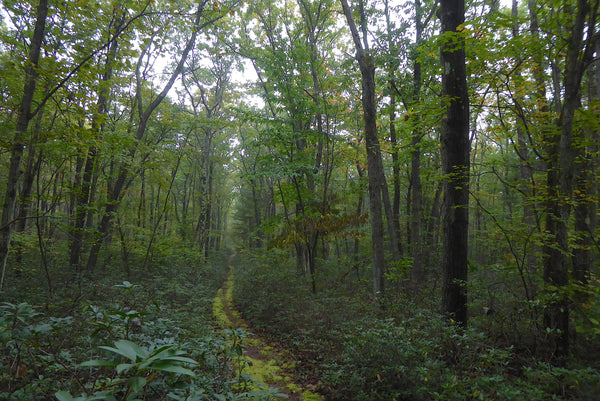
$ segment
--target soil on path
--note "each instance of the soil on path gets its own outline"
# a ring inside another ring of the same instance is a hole
[[[232,297],[232,290],[234,279],[234,272],[231,268],[227,280],[217,294],[213,307],[213,312],[217,321],[223,329],[243,329],[247,336],[244,340],[244,355],[243,372],[255,379],[257,383],[263,383],[271,387],[278,388],[280,392],[286,394],[289,400],[296,401],[323,401],[323,397],[295,383],[293,379],[293,367],[295,362],[272,346],[257,336],[253,334],[248,324],[244,322],[239,313],[234,307]]]

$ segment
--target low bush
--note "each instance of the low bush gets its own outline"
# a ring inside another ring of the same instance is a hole
[[[329,399],[336,400],[499,400],[590,400],[600,393],[600,378],[597,371],[592,369],[559,368],[529,360],[529,366],[517,368],[518,357],[511,348],[501,348],[490,345],[484,334],[443,325],[441,317],[427,312],[422,312],[413,318],[400,321],[390,320],[372,320],[368,326],[347,327],[343,349],[338,359],[333,361],[325,369],[322,388],[327,390]]]
[[[227,271],[224,257],[206,266],[189,266],[183,256],[168,269],[155,268],[145,273],[136,271],[136,280],[116,282],[117,274],[99,279],[84,278],[81,282],[81,295],[68,301],[57,299],[59,287],[54,294],[26,293],[16,287],[8,289],[6,296],[14,301],[0,304],[0,399],[9,401],[58,400],[62,401],[119,400],[242,400],[273,400],[277,394],[269,390],[242,391],[235,387],[239,380],[231,362],[239,354],[240,344],[227,333],[214,330],[212,315],[213,297]],[[51,317],[54,312],[62,313],[62,317]]]
[[[431,311],[437,305],[417,303],[407,295],[390,295],[376,303],[358,281],[349,292],[350,287],[326,288],[322,285],[316,295],[312,293],[304,277],[295,270],[293,260],[287,255],[275,253],[244,258],[244,263],[237,263],[234,299],[246,318],[257,328],[286,346],[295,354],[298,361],[297,371],[306,376],[305,380],[314,383],[326,398],[332,400],[528,400],[594,400],[600,392],[600,382],[597,369],[577,365],[574,357],[565,368],[554,367],[536,358],[530,351],[530,347],[515,348],[507,338],[492,336],[503,331],[494,326],[502,323],[499,316],[478,316],[473,319],[473,329],[467,330],[445,325],[441,316]]]

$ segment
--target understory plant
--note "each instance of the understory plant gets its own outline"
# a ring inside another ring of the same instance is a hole
[[[170,270],[169,281],[163,276],[164,272],[157,270],[149,277],[128,281],[95,283],[84,281],[85,291],[78,304],[70,304],[71,311],[59,300],[40,305],[28,302],[5,302],[0,305],[0,399],[9,401],[58,400],[182,400],[273,400],[277,394],[270,389],[239,390],[234,387],[239,381],[233,363],[234,354],[240,352],[242,345],[234,341],[226,332],[214,330],[212,316],[212,300],[222,274],[211,266],[208,270],[202,267]],[[4,294],[9,298],[26,298],[21,291]],[[69,311],[69,315],[58,317],[47,316],[51,313]]]
[[[346,330],[342,354],[328,364],[323,379],[323,386],[332,400],[487,400],[592,400],[600,390],[600,377],[595,369],[575,367],[559,368],[546,363],[521,360],[511,347],[503,348],[491,345],[483,333],[445,325],[440,316],[426,312],[422,312],[409,319],[398,321],[391,319],[370,321],[368,325]]]

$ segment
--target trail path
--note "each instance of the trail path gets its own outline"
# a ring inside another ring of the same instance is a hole
[[[269,386],[278,388],[280,392],[286,394],[289,400],[296,401],[321,401],[325,399],[317,394],[306,389],[294,382],[291,372],[294,362],[259,337],[253,334],[247,323],[243,320],[233,304],[232,290],[234,279],[234,272],[232,267],[225,283],[218,292],[213,305],[213,313],[219,324],[223,329],[242,329],[249,335],[244,340],[244,360],[249,363],[244,364],[243,372],[260,382]]]

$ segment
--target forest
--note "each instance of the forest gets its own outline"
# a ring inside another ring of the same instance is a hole
[[[193,400],[600,400],[600,252],[598,218],[600,153],[600,0],[1,0],[0,13],[0,399],[76,401]]]

